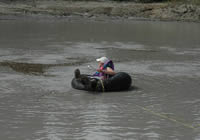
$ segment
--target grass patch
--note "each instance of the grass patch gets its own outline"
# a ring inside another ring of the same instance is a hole
[[[185,4],[189,4],[200,5],[200,0],[167,0],[170,2],[178,3]]]

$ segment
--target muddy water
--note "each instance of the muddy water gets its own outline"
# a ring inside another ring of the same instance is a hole
[[[71,20],[57,19],[17,19],[13,20],[0,20],[0,138],[6,140],[44,140],[87,139],[91,140],[114,139],[168,140],[169,139],[177,140],[200,139],[200,91],[199,87],[200,83],[200,24],[191,23],[132,21],[90,21],[82,19],[80,20],[75,19]],[[107,56],[115,62],[116,71],[125,71],[132,75],[134,89],[130,91],[111,93],[92,94],[85,91],[80,91],[72,89],[70,83],[73,76],[73,70],[79,67],[82,73],[94,73],[86,67],[89,64],[97,66],[95,59],[101,56]]]

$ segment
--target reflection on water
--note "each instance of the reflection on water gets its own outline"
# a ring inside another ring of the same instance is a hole
[[[5,140],[10,139],[29,139],[44,140],[49,139],[53,140],[74,139],[94,139],[98,140],[107,139],[145,139],[149,140],[170,139],[184,140],[193,139],[198,140],[200,137],[200,99],[199,91],[200,79],[200,55],[199,24],[191,23],[178,23],[138,21],[107,21],[103,22],[80,20],[71,20],[57,19],[41,20],[29,19],[27,20],[20,19],[11,21],[0,21],[0,124],[1,138]],[[94,71],[88,70],[87,65],[90,64],[97,68],[95,59],[101,56],[107,56],[115,62],[116,71],[124,71],[129,73],[132,77],[134,86],[138,87],[137,90],[131,90],[125,92],[90,94],[86,91],[81,91],[72,89],[70,83],[73,76],[73,69],[80,68],[82,73],[92,74]]]

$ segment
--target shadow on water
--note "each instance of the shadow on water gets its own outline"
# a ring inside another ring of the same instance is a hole
[[[131,85],[129,89],[120,91],[113,91],[116,93],[126,92],[130,92],[135,94],[136,93],[131,91],[139,91],[140,89],[140,88],[134,85]],[[104,93],[105,92],[101,92],[89,91],[84,91],[90,94],[99,95]],[[111,93],[109,91],[105,93]]]
[[[67,62],[69,63],[53,64],[45,64],[29,63],[20,62],[8,61],[0,62],[0,66],[7,67],[8,67],[17,72],[24,73],[22,74],[35,75],[41,75],[48,76],[44,74],[46,70],[47,69],[52,67],[63,66],[73,66],[80,65],[87,62],[87,60],[85,59],[79,59],[75,60],[75,58],[67,58],[73,60],[74,60],[76,61]]]
[[[141,89],[139,87],[134,85],[135,86],[132,85],[129,89],[128,91],[137,91]]]

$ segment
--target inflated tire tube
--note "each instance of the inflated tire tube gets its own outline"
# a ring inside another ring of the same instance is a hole
[[[103,80],[96,80],[95,84],[93,79],[93,82],[91,82],[91,79],[85,80],[85,75],[82,75],[83,79],[79,78],[80,79],[73,78],[71,83],[72,87],[79,90],[96,91],[100,92],[113,91],[119,91],[128,90],[130,87],[132,83],[132,80],[130,75],[124,72],[120,72],[118,73],[117,73],[113,76],[110,78]]]
[[[71,82],[71,86],[75,89],[82,90],[90,90],[90,87],[88,87],[92,84],[90,82],[90,78],[87,78],[91,75],[81,74],[80,78],[73,78]]]

